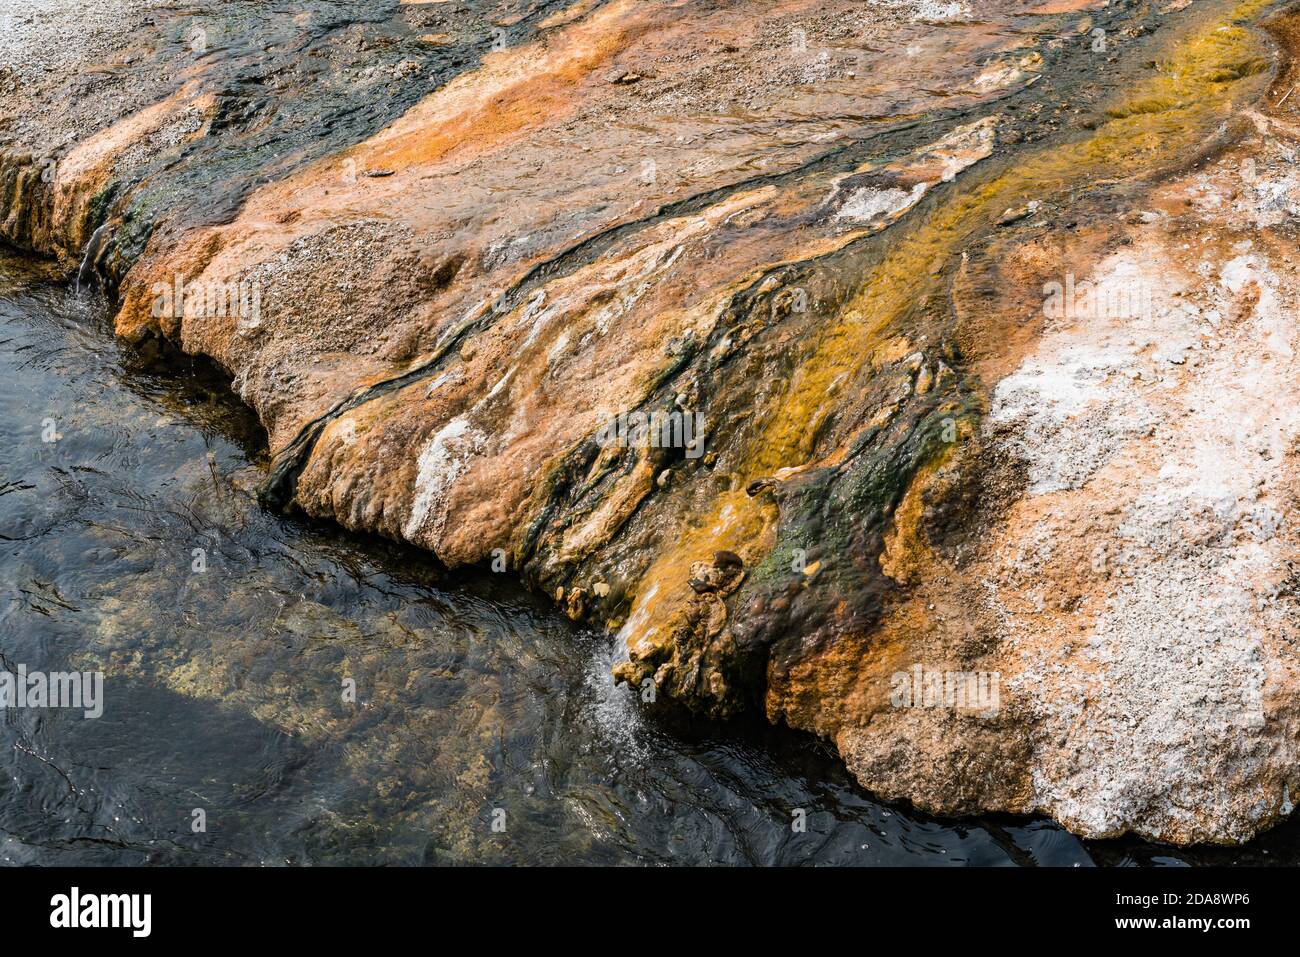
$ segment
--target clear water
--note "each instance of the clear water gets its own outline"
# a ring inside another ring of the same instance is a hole
[[[264,467],[258,430],[213,371],[180,359],[146,368],[115,341],[103,301],[71,290],[9,254],[0,253],[0,662],[5,668],[102,670],[106,675],[104,715],[96,720],[65,709],[9,709],[0,725],[0,861],[12,864],[743,863],[894,865],[1156,863],[1296,860],[1296,829],[1279,829],[1252,848],[1189,853],[1132,842],[1087,845],[1042,820],[943,822],[879,803],[855,786],[826,747],[813,739],[753,722],[720,725],[644,716],[635,697],[606,678],[612,651],[604,637],[582,633],[505,576],[449,577],[418,553],[263,511],[251,492]],[[343,701],[343,679],[356,681],[356,704]],[[806,812],[806,833],[792,830],[796,808]],[[48,418],[55,422],[57,442],[41,441]],[[206,571],[193,571],[195,548],[204,549]],[[195,809],[206,815],[206,831],[194,831]]]

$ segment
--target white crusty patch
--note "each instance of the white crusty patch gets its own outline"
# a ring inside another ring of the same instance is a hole
[[[879,189],[875,188],[861,188],[853,192],[836,214],[836,219],[849,219],[866,222],[879,217],[894,216],[914,206],[926,192],[927,184],[918,182],[909,192],[898,188]]]
[[[471,426],[467,418],[461,416],[453,419],[434,435],[419,455],[411,511],[403,529],[404,536],[411,542],[436,548],[436,539],[445,524],[445,498],[451,486],[468,467],[469,460],[482,449],[485,436]]]
[[[1026,567],[1007,565],[991,597],[1009,635],[1041,633],[1047,625],[1022,598],[1038,575],[1034,535],[1083,535],[1104,595],[1051,643],[1029,642],[1008,687],[1038,713],[1052,760],[1034,769],[1035,802],[1076,831],[1096,838],[1155,821],[1199,831],[1210,820],[1218,838],[1244,839],[1275,798],[1264,793],[1249,814],[1237,811],[1233,774],[1256,779],[1257,752],[1275,746],[1280,731],[1265,724],[1270,661],[1264,636],[1285,633],[1288,609],[1277,588],[1287,577],[1295,539],[1287,517],[1292,496],[1286,461],[1300,436],[1295,330],[1264,255],[1239,256],[1206,271],[1220,280],[1197,289],[1156,245],[1134,246],[1100,265],[1099,278],[1153,285],[1151,315],[1124,319],[1085,315],[1054,323],[1031,356],[995,388],[988,428],[1015,449],[1029,467],[1029,495],[1054,494],[1047,523],[1007,551],[1010,563],[1028,555]],[[1250,311],[1231,323],[1210,319],[1235,314],[1238,295],[1253,282],[1259,294]],[[1109,513],[1119,516],[1113,534],[1097,533],[1090,522]]]

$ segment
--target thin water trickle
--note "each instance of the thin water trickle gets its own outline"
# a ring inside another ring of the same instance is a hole
[[[111,222],[105,222],[95,229],[86,245],[84,257],[78,270],[75,287],[78,292],[90,291],[98,282],[98,276],[97,263],[104,250],[106,239],[112,231],[112,226]]]

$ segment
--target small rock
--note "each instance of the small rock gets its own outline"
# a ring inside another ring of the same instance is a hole
[[[744,576],[743,561],[732,552],[721,550],[715,553],[713,562],[696,562],[691,567],[691,574],[687,584],[698,594],[718,593],[722,595],[728,595],[738,587]]]
[[[1006,226],[1024,219],[1036,213],[1042,204],[1036,200],[1022,206],[1009,208],[995,221],[997,226]]]

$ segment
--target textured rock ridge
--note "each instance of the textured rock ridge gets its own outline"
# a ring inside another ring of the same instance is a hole
[[[338,21],[321,4],[297,18],[144,17],[134,6],[83,55],[107,61],[111,85],[87,90],[67,129],[37,135],[31,119],[73,82],[56,72],[7,113],[0,165],[4,238],[63,258],[119,295],[118,332],[136,342],[163,338],[220,362],[267,429],[272,462],[265,501],[430,549],[448,567],[503,561],[577,620],[608,629],[625,650],[619,679],[720,718],[749,708],[831,740],[866,788],[938,813],[1046,812],[1084,836],[1139,835],[1181,843],[1243,841],[1290,812],[1296,785],[1295,404],[1297,181],[1288,171],[1300,142],[1290,103],[1292,22],[1256,0],[1168,5],[785,1],[590,0],[574,3],[465,3],[463,13],[358,2]],[[203,52],[186,39],[207,22]],[[214,310],[211,290],[235,291]]]

